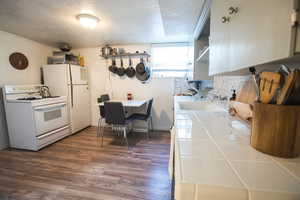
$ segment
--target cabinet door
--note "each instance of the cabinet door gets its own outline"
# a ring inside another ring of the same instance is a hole
[[[228,22],[222,23],[222,17],[228,16],[228,9],[231,4],[232,6],[232,0],[224,0],[220,1],[218,0],[214,0],[212,4],[211,13],[211,20],[209,46],[210,44],[209,67],[209,75],[213,75],[219,73],[227,71],[230,69],[230,63],[229,54],[231,47],[231,43],[230,45],[231,38],[229,30],[230,30],[230,23]]]
[[[291,16],[293,9],[293,4],[294,0],[237,0],[228,6],[238,7],[238,13],[231,15],[230,26],[231,45],[230,52],[230,70],[232,71],[251,66],[265,63],[289,57],[291,49],[291,39],[292,31]]]

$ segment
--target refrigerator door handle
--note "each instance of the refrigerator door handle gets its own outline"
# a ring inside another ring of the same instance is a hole
[[[70,82],[71,96],[71,103],[72,109],[74,104],[73,97],[73,89],[72,76],[71,65],[69,65],[69,70]]]

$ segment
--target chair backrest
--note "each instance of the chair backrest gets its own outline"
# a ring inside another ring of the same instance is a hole
[[[110,99],[110,98],[108,94],[104,94],[103,96],[102,94],[98,100],[99,103],[107,101],[111,100]]]
[[[146,114],[148,118],[151,114],[151,111],[153,102],[153,98],[149,100],[147,109],[147,113]]]
[[[108,94],[103,94],[105,95],[101,95],[100,98],[97,99],[97,102],[100,103],[107,101],[111,100],[110,99]],[[104,106],[99,106],[100,114],[101,118],[104,118],[105,116],[105,111]]]
[[[104,102],[105,117],[106,123],[111,124],[120,125],[124,125],[126,120],[124,110],[124,108],[121,102]]]
[[[101,118],[105,118],[105,111],[104,106],[99,106],[100,114]]]

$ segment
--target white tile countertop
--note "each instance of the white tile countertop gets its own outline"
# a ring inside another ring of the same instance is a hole
[[[175,149],[175,200],[238,200],[300,200],[300,158],[290,159],[283,159],[264,154],[255,150],[250,145],[250,128],[242,122],[228,115],[226,109],[217,109],[213,103],[204,101],[196,103],[194,97],[174,97],[174,105],[175,109],[174,120],[174,127],[172,131],[172,149]],[[192,102],[189,108],[188,102]]]

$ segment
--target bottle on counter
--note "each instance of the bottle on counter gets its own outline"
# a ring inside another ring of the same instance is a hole
[[[232,95],[230,99],[230,101],[235,101],[236,99],[236,90],[233,89],[232,91],[233,91]]]
[[[133,96],[132,93],[127,93],[127,99],[128,101],[133,100]]]

